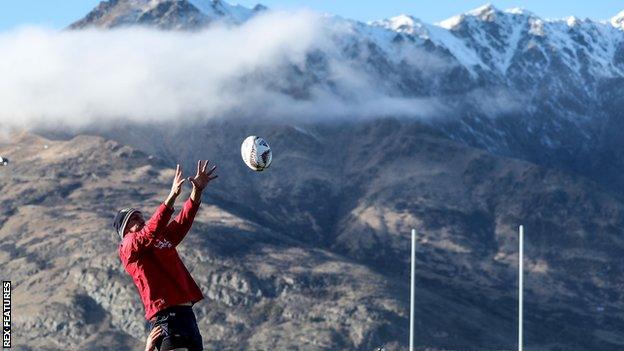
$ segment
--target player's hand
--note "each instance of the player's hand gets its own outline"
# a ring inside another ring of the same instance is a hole
[[[218,176],[212,174],[216,171],[216,166],[214,166],[209,170],[207,171],[208,166],[209,162],[208,160],[204,161],[199,160],[197,166],[197,172],[195,177],[189,177],[188,179],[192,184],[194,189],[201,191],[206,187],[209,182],[217,178]]]
[[[176,168],[175,176],[172,185],[171,189],[170,196],[176,198],[180,193],[182,188],[182,184],[183,184],[185,180],[182,176],[182,170],[179,164],[178,164]]]
[[[162,328],[159,326],[154,327],[146,339],[146,342],[145,351],[153,351],[155,348],[156,343],[158,340],[162,335]]]

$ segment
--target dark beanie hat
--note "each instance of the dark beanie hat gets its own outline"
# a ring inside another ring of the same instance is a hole
[[[117,212],[113,224],[113,226],[121,239],[123,239],[125,229],[129,219],[135,213],[139,213],[141,212],[133,208],[125,208]]]

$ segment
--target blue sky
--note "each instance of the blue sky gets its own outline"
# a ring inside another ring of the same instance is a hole
[[[265,5],[271,8],[284,9],[307,8],[323,12],[329,12],[345,17],[365,21],[389,17],[403,13],[411,14],[429,23],[437,22],[452,16],[485,4],[488,0],[437,0],[433,1],[397,0],[259,0]],[[0,30],[5,30],[22,25],[32,24],[55,28],[61,28],[81,17],[98,4],[100,0],[20,0],[16,1],[3,1],[0,5]],[[594,19],[609,19],[624,9],[624,0],[577,0],[571,1],[549,0],[500,0],[502,1],[488,1],[499,8],[504,9],[514,7],[520,7],[530,10],[543,18],[560,18],[572,15],[583,18],[588,17]],[[258,1],[254,0],[232,0],[231,3],[237,3],[247,6],[254,6]]]

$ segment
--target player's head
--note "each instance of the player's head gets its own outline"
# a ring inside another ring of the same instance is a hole
[[[113,225],[121,240],[127,233],[140,231],[145,225],[145,221],[141,212],[133,208],[126,208],[119,211],[115,217]]]

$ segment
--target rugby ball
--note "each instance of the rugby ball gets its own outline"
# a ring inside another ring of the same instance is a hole
[[[272,159],[272,152],[270,147],[264,139],[253,135],[246,138],[241,145],[241,156],[245,164],[251,169],[255,171],[262,171],[270,166]]]

